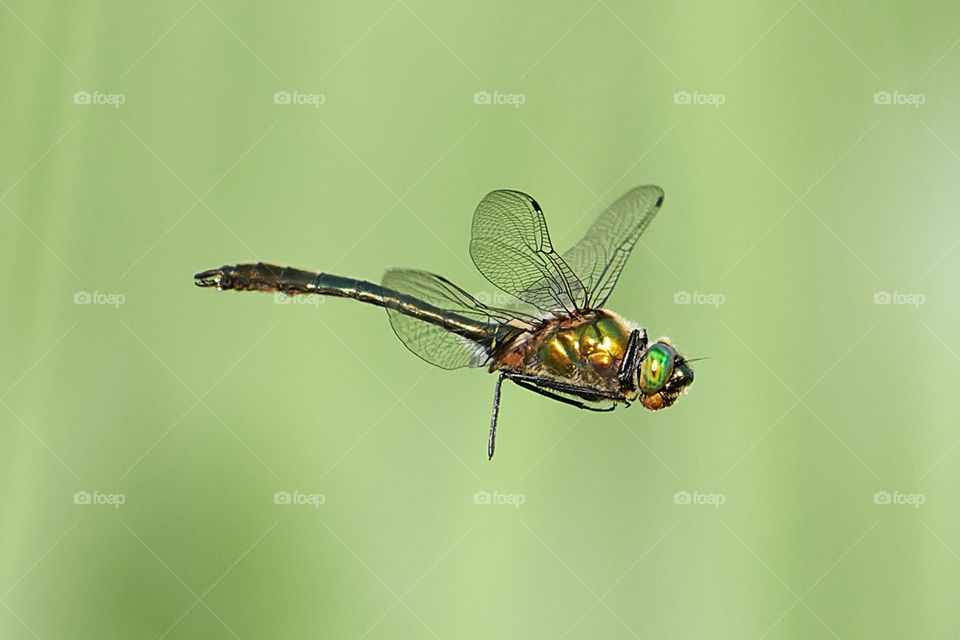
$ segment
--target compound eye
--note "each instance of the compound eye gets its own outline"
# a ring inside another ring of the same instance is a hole
[[[670,378],[673,372],[675,359],[677,355],[675,350],[669,345],[661,342],[657,342],[650,346],[643,358],[640,367],[638,380],[640,389],[644,394],[654,394],[660,391]]]

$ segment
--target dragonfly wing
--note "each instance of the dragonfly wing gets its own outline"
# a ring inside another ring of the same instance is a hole
[[[602,307],[612,290],[636,242],[658,211],[663,201],[664,193],[661,188],[653,185],[634,187],[618,199],[595,220],[582,239],[563,255],[564,260],[579,277],[587,293],[587,304],[592,308]]]
[[[381,280],[384,287],[462,317],[490,326],[491,342],[498,327],[511,321],[515,324],[519,321],[526,323],[533,319],[520,317],[505,310],[489,307],[443,277],[427,272],[410,269],[389,269]],[[429,323],[387,308],[388,316],[394,332],[407,348],[422,359],[436,366],[446,369],[483,366],[489,362],[489,345],[458,335],[438,325]]]
[[[585,301],[586,291],[576,273],[552,246],[543,213],[537,202],[525,193],[509,190],[497,190],[486,195],[477,207],[473,220],[470,248],[471,257],[480,272],[495,286],[544,312],[562,310],[570,312],[580,309]]]

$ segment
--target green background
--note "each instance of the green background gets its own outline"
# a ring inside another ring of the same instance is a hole
[[[836,638],[952,638],[960,634],[960,451],[957,426],[960,119],[960,12],[954,3],[840,3],[807,0],[727,4],[622,2],[441,4],[407,0],[349,4],[191,2],[141,3],[1,1],[0,6],[0,228],[3,281],[0,299],[0,638]],[[344,300],[282,305],[268,295],[204,292],[191,284],[196,270],[257,259],[376,280],[388,265],[438,271],[471,292],[497,298],[468,261],[471,211],[492,188],[519,188],[540,200],[559,248],[570,246],[602,208],[635,184],[662,185],[666,204],[637,247],[608,305],[701,360],[691,391],[666,412],[585,413],[507,385],[495,460],[484,455],[494,379],[482,370],[442,371],[414,358],[392,334],[383,311]],[[274,503],[282,491],[324,496],[321,506]],[[481,91],[523,95],[523,105],[474,103]],[[274,103],[278,91],[323,96],[321,105]],[[74,503],[81,491],[122,505]],[[483,491],[511,504],[476,504]]]

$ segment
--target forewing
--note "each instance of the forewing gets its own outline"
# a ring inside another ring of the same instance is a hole
[[[585,299],[586,289],[576,273],[553,248],[542,211],[536,201],[525,193],[509,190],[497,190],[486,195],[477,207],[473,220],[470,253],[477,268],[492,284],[544,312],[563,310],[569,312],[579,309]]]
[[[565,262],[579,277],[587,294],[587,304],[593,308],[601,307],[609,296],[635,244],[662,204],[664,193],[660,187],[648,185],[633,188],[622,196],[600,215],[590,227],[583,238],[563,255]]]
[[[501,324],[531,320],[511,314],[505,310],[489,307],[441,276],[427,272],[409,269],[389,269],[381,280],[384,287],[451,313],[484,324],[491,325],[491,330]],[[388,316],[394,332],[407,348],[426,361],[444,369],[485,366],[489,359],[488,346],[450,332],[438,325],[423,321],[388,308]]]

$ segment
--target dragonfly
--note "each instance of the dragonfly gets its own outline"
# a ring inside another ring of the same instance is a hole
[[[561,255],[553,247],[542,208],[534,198],[520,191],[503,189],[490,192],[479,203],[473,217],[469,252],[476,267],[489,282],[510,296],[503,306],[490,305],[438,274],[407,268],[388,268],[380,283],[261,262],[227,265],[195,274],[195,285],[223,290],[277,292],[291,296],[309,294],[349,298],[385,308],[394,333],[411,352],[439,368],[484,367],[497,374],[487,448],[488,460],[494,456],[502,383],[507,380],[542,396],[586,410],[607,411],[636,402],[653,411],[671,406],[695,379],[692,367],[665,336],[649,343],[646,330],[604,307],[637,241],[662,206],[665,192],[655,185],[633,187],[600,214],[579,241]]]

